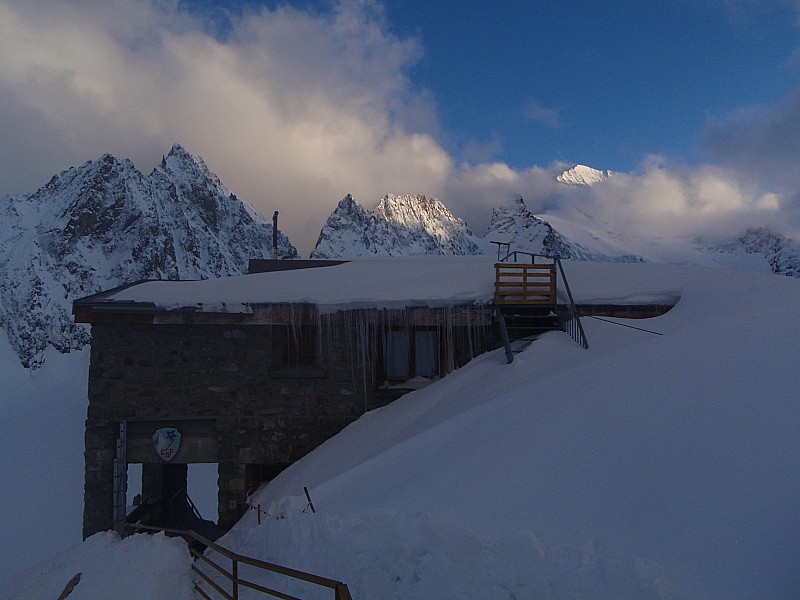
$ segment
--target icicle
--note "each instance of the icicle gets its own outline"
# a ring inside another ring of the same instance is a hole
[[[465,328],[466,330],[470,361],[475,355],[475,341],[473,333],[473,316],[470,310],[469,306],[465,308],[467,323]]]
[[[368,386],[366,369],[369,355],[368,350],[368,330],[366,320],[366,315],[364,314],[359,320],[359,331],[360,357],[362,368],[362,374],[364,398],[364,412],[367,412],[368,408]]]
[[[316,345],[316,356],[320,358],[324,356],[323,352],[322,335],[323,330],[322,319],[319,310],[315,309],[314,311],[316,319],[316,333],[314,342]]]

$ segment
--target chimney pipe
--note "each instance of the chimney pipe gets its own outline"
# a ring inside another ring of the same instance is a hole
[[[276,210],[273,215],[273,220],[272,253],[272,259],[277,261],[278,254],[277,250],[278,242],[277,244],[278,224],[278,211]]]

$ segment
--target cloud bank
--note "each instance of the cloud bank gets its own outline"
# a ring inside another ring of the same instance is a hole
[[[797,203],[790,190],[794,176],[770,178],[776,189],[761,186],[764,175],[782,174],[800,157],[800,149],[786,126],[800,105],[794,96],[780,107],[755,112],[712,127],[707,134],[708,143],[727,167],[674,168],[663,161],[646,160],[637,172],[615,178],[613,183],[587,192],[558,185],[552,176],[567,163],[514,169],[502,162],[456,164],[440,143],[434,94],[414,86],[409,74],[424,52],[423,41],[393,34],[380,4],[367,0],[342,1],[323,13],[285,7],[230,13],[224,25],[190,12],[181,3],[152,0],[66,1],[56,3],[0,1],[0,193],[31,192],[46,182],[52,174],[107,152],[130,158],[146,172],[175,141],[202,157],[232,190],[268,215],[279,209],[282,228],[305,255],[309,252],[324,221],[341,197],[350,192],[370,209],[387,192],[437,195],[480,234],[484,231],[492,206],[520,193],[535,211],[577,202],[607,219],[657,232],[668,226],[679,231],[741,229],[745,223],[787,223],[778,217]],[[529,116],[562,125],[557,112],[532,103]],[[764,158],[776,138],[787,152],[780,166]],[[737,154],[729,150],[733,140],[746,142]],[[503,145],[495,140],[491,154]]]
[[[145,171],[176,141],[202,156],[223,181],[266,213],[278,208],[284,216],[284,228],[298,236],[303,228],[321,226],[320,209],[328,211],[348,191],[363,197],[375,196],[378,190],[402,190],[412,185],[424,191],[440,187],[451,167],[451,160],[428,132],[410,130],[404,123],[429,110],[413,91],[405,72],[422,53],[418,41],[398,39],[386,31],[380,8],[366,2],[342,3],[331,14],[315,15],[287,8],[257,11],[232,16],[230,34],[224,42],[210,33],[214,26],[172,4],[115,0],[104,3],[84,2],[0,4],[0,96],[4,101],[0,120],[3,191],[31,191],[56,172],[108,152],[131,159]]]

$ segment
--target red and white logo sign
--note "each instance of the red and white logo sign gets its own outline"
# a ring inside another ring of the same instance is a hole
[[[152,437],[155,450],[159,457],[166,462],[170,462],[177,453],[180,445],[181,435],[177,429],[173,428],[161,428],[156,430]]]

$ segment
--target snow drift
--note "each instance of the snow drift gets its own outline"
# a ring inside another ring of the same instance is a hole
[[[251,512],[221,541],[239,551],[347,581],[357,598],[522,598],[796,598],[800,557],[800,457],[795,446],[800,417],[794,372],[800,349],[800,322],[794,317],[800,288],[798,280],[710,269],[672,267],[672,283],[682,288],[681,302],[663,317],[631,323],[662,335],[591,320],[586,324],[592,348],[586,352],[562,334],[547,334],[507,366],[500,351],[485,355],[438,383],[364,416],[260,491],[252,501],[266,507],[270,516],[260,528]],[[308,511],[301,487],[308,485],[318,513]]]

